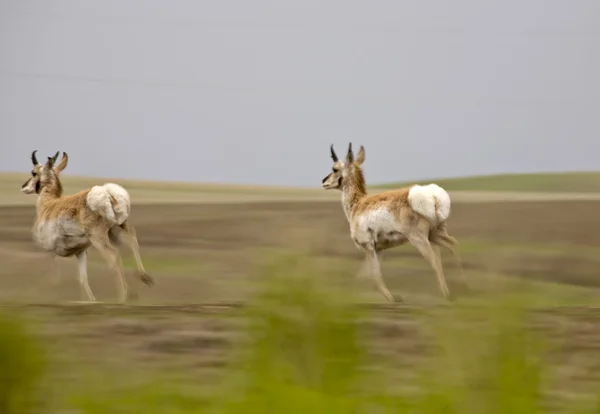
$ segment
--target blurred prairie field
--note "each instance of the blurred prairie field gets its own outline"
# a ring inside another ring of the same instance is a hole
[[[471,290],[461,285],[453,258],[444,252],[445,275],[458,300],[447,304],[440,294],[434,273],[411,245],[385,252],[383,260],[384,278],[393,294],[404,297],[406,304],[386,304],[371,282],[354,278],[362,257],[352,244],[337,193],[284,189],[242,188],[223,191],[190,185],[145,188],[132,183],[132,223],[136,226],[145,266],[157,281],[150,290],[135,279],[132,255],[123,250],[129,284],[139,292],[139,301],[126,306],[116,305],[115,277],[95,251],[90,252],[89,281],[101,304],[89,305],[64,303],[80,299],[75,259],[60,259],[61,280],[53,285],[53,261],[32,243],[33,198],[11,194],[0,211],[0,295],[4,315],[21,321],[40,350],[29,352],[46,357],[43,372],[35,370],[43,362],[8,357],[3,364],[15,361],[12,369],[41,376],[34,404],[43,413],[207,412],[402,412],[528,412],[593,412],[600,383],[600,321],[599,296],[600,204],[593,195],[495,194],[451,192],[454,202],[448,230],[457,238]],[[13,331],[19,326],[7,322],[0,330],[5,339],[22,340]],[[17,180],[4,179],[1,195],[18,185]],[[71,193],[89,184],[75,180],[65,186]],[[16,344],[6,352],[34,349]],[[171,191],[183,199],[168,198]]]

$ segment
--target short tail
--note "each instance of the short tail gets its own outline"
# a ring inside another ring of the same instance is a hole
[[[443,223],[449,218],[451,210],[451,200],[449,194],[442,188],[434,184],[430,184],[431,189],[434,197],[435,203],[435,214],[437,219],[437,223],[439,224]]]
[[[87,196],[87,203],[89,209],[106,219],[111,225],[121,225],[126,222],[129,217],[131,208],[130,197],[127,191],[119,185],[112,183],[108,183],[101,186],[93,186]]]
[[[413,185],[409,191],[408,200],[413,210],[427,218],[430,223],[435,226],[441,225],[449,218],[451,209],[451,201],[448,193],[442,188],[435,184],[429,184],[424,186],[418,185]]]

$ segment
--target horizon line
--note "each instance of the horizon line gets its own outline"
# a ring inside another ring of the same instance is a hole
[[[241,187],[257,187],[277,189],[297,189],[308,190],[322,187],[318,186],[287,185],[263,184],[251,184],[230,182],[208,181],[185,181],[143,178],[132,178],[90,175],[66,175],[65,179],[95,180],[116,180],[143,183],[175,184],[180,185],[199,185]],[[442,177],[407,180],[398,180],[367,185],[370,187],[375,187],[388,186],[394,184],[406,184],[412,182],[416,183],[426,181],[435,182],[435,181],[458,180],[507,176],[530,175],[566,175],[589,174],[600,174],[600,170],[570,170],[566,171],[555,171],[521,172],[489,173],[483,174],[461,175]],[[12,171],[0,171],[0,175],[27,175],[27,173]]]

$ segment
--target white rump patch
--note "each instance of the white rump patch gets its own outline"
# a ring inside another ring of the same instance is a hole
[[[101,186],[93,186],[87,196],[87,200],[88,208],[106,219],[110,223],[114,225],[121,225],[127,220],[130,214],[130,197],[127,191],[122,187],[117,184],[112,183],[108,183]],[[111,195],[116,201],[116,206],[111,201]]]
[[[409,203],[413,210],[427,218],[431,223],[437,225],[442,223],[447,220],[450,215],[451,205],[450,195],[442,188],[435,184],[429,184],[424,186],[419,185],[415,185],[410,188],[408,196]]]

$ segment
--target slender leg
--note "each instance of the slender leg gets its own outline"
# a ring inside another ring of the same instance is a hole
[[[361,264],[361,265],[358,272],[357,271],[356,278],[358,280],[363,278],[368,274],[369,268],[369,263],[368,259],[365,258]]]
[[[117,280],[117,287],[119,291],[119,298],[120,302],[125,303],[128,297],[128,286],[124,276],[124,273],[119,252],[116,247],[111,244],[107,234],[100,235],[96,234],[91,239],[92,244],[101,254],[107,262],[109,266],[116,272]]]
[[[456,251],[455,247],[458,243],[455,238],[451,237],[444,231],[442,232],[438,232],[433,234],[430,241],[435,244],[448,249],[451,253],[458,266],[461,279],[464,285],[468,287],[469,286],[464,270],[460,254]]]
[[[123,299],[123,302],[130,299],[137,299],[137,293],[129,287],[126,281],[124,274],[124,270],[122,262],[122,258],[118,249],[119,248],[115,249],[117,258],[117,269],[120,269],[121,273],[121,278],[117,280],[117,287],[121,292],[125,292],[124,295],[126,299]]]
[[[379,257],[380,256],[376,251],[372,244],[366,248],[366,260],[368,264],[371,275],[375,281],[376,285],[379,290],[389,302],[395,302],[393,295],[389,291],[383,279]]]
[[[147,285],[151,287],[154,283],[153,278],[147,273],[143,265],[141,257],[139,251],[139,244],[136,235],[135,228],[127,223],[123,223],[122,227],[127,237],[126,238],[127,243],[130,247],[134,255],[139,276],[141,281]]]
[[[76,255],[78,262],[79,279],[83,300],[96,301],[95,297],[92,292],[88,282],[87,265],[87,255],[86,250]]]
[[[413,234],[408,236],[409,242],[418,249],[423,256],[429,263],[435,271],[442,294],[448,299],[450,298],[450,292],[446,283],[443,271],[435,252],[426,236],[419,234]]]
[[[430,245],[436,260],[439,266],[443,269],[443,263],[442,261],[441,252],[438,246],[439,245],[437,245],[430,241]]]

